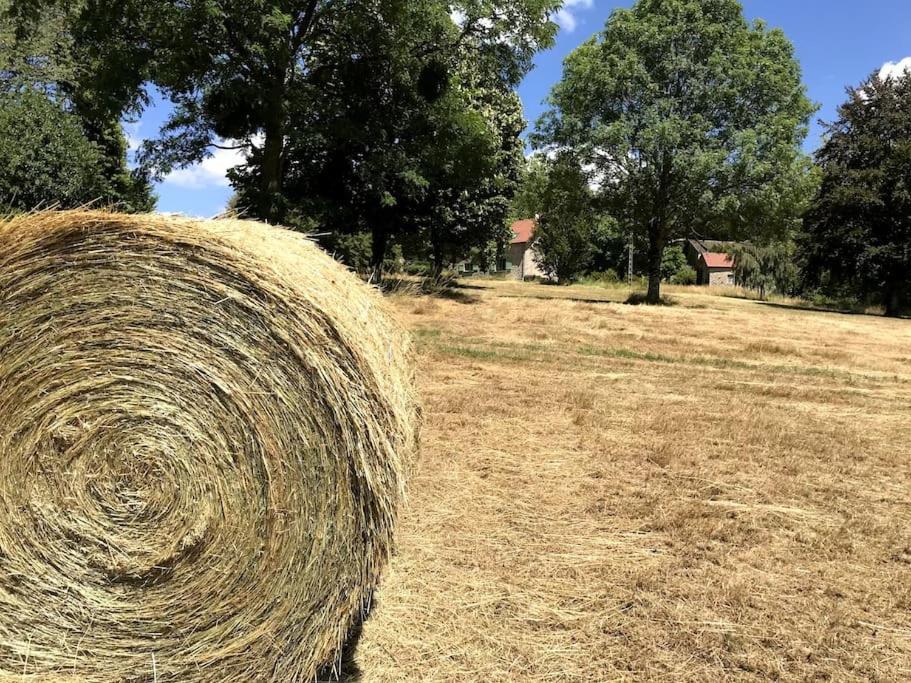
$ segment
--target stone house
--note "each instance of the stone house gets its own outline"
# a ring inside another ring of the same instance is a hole
[[[510,227],[514,236],[509,245],[506,268],[510,271],[513,278],[519,280],[547,277],[540,265],[539,258],[534,247],[534,232],[536,224],[535,219],[518,220]]]
[[[685,242],[684,250],[688,261],[697,273],[697,284],[707,286],[735,286],[734,262],[727,253],[737,243],[712,240],[690,239]]]

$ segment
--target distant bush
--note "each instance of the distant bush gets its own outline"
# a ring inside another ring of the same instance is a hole
[[[20,92],[0,94],[0,212],[29,211],[39,207],[73,208],[99,199],[104,204],[121,202],[120,208],[130,210],[150,210],[154,204],[147,195],[144,202],[137,193],[138,206],[130,202],[130,192],[142,192],[139,186],[130,189],[132,182],[125,167],[114,169],[114,178],[106,177],[105,171],[110,169],[110,163],[101,147],[86,136],[80,119],[42,93],[26,89]]]
[[[691,266],[687,265],[680,268],[671,278],[671,283],[677,285],[695,285],[697,282],[697,273]]]
[[[400,245],[397,244],[392,246],[384,260],[383,265],[383,269],[385,273],[394,274],[400,274],[404,272],[405,261],[402,248]]]
[[[359,273],[364,274],[369,272],[372,249],[372,239],[370,234],[365,232],[358,233],[333,235],[326,247],[336,258],[352,269]]]
[[[584,278],[585,282],[593,284],[604,284],[608,285],[617,284],[620,282],[620,277],[614,269],[608,269],[604,271],[596,272],[591,273]]]
[[[816,292],[811,295],[808,301],[813,307],[860,313],[865,312],[870,306],[870,302],[857,297],[853,297],[848,295],[838,296],[834,296],[824,293]]]
[[[409,275],[421,277],[428,277],[432,275],[432,266],[429,262],[415,261],[411,261],[405,263],[404,272]]]
[[[684,251],[680,246],[675,245],[665,249],[663,253],[661,267],[661,277],[663,281],[673,282],[673,278],[682,270],[688,266],[687,260]]]

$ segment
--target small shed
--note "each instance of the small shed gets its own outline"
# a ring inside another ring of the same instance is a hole
[[[541,268],[538,255],[534,248],[534,233],[536,225],[536,219],[525,219],[514,222],[511,229],[514,236],[509,245],[508,262],[513,279],[522,280],[547,277]]]
[[[732,286],[736,285],[734,269],[735,264],[729,253],[736,243],[713,240],[690,239],[686,241],[685,251],[688,261],[697,273],[697,284],[707,286]]]

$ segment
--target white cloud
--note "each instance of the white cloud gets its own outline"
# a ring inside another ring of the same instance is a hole
[[[224,149],[214,148],[212,155],[195,165],[173,171],[164,178],[163,182],[181,187],[195,189],[230,186],[226,172],[235,167],[246,163],[246,151],[242,149]],[[234,141],[219,141],[219,144],[228,147],[238,143]],[[254,140],[255,145],[260,140]]]
[[[887,62],[881,69],[879,74],[882,79],[889,77],[895,78],[899,78],[906,73],[911,73],[911,57],[907,57],[897,62]]]
[[[592,9],[595,0],[565,0],[563,7],[554,16],[554,20],[567,32],[572,33],[577,27],[579,22],[576,13],[580,10]]]
[[[128,153],[133,154],[137,152],[140,148],[144,141],[141,137],[132,135],[127,132],[126,139],[127,145],[127,149]]]
[[[137,166],[136,159],[136,154],[144,141],[140,131],[141,127],[141,122],[137,121],[131,122],[128,121],[123,123],[123,131],[127,146],[127,167],[132,170]]]

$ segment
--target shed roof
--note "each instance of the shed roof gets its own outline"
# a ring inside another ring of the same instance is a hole
[[[734,269],[734,263],[727,253],[709,252],[702,253],[702,255],[707,267],[711,268]]]
[[[511,227],[514,237],[511,242],[511,244],[523,244],[531,242],[534,235],[535,223],[535,219],[525,219],[514,222]]]

